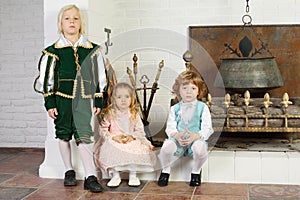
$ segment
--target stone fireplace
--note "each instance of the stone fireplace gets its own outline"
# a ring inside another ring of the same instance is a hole
[[[271,97],[282,97],[283,93],[288,93],[291,98],[295,98],[300,97],[300,72],[300,61],[299,57],[300,49],[300,44],[298,39],[300,36],[300,25],[253,25],[252,27],[260,39],[266,44],[268,49],[276,59],[277,65],[283,79],[284,85],[275,89],[269,90],[264,92],[269,92]],[[214,69],[214,64],[219,68],[221,64],[221,59],[225,57],[223,51],[227,48],[223,47],[225,43],[231,43],[232,47],[238,47],[239,39],[235,40],[235,42],[230,42],[240,30],[242,26],[189,26],[189,33],[190,40],[189,45],[189,50],[193,55],[193,59],[192,63],[199,71],[203,77],[209,77],[205,80],[212,96],[223,96],[225,91],[217,87],[214,84],[218,71]],[[209,62],[211,58],[215,62],[213,63]],[[260,48],[254,44],[253,44],[255,48]]]
[[[224,44],[229,40],[232,47],[237,46],[240,40],[231,41],[237,34],[241,30],[241,26],[195,26],[189,27],[190,44],[189,49],[193,56],[193,60],[191,63],[201,74],[208,86],[212,101],[211,106],[212,117],[217,137],[219,141],[215,146],[224,150],[225,146],[242,150],[249,149],[254,146],[259,149],[255,143],[261,143],[261,149],[264,145],[269,145],[269,141],[273,141],[271,145],[279,147],[287,151],[298,149],[297,144],[298,134],[300,131],[300,108],[299,101],[300,93],[299,70],[300,62],[299,57],[300,47],[298,39],[300,32],[300,25],[261,25],[252,27],[260,40],[268,44],[268,48],[272,53],[277,62],[278,69],[282,76],[284,84],[279,84],[280,87],[260,88],[256,91],[251,87],[237,88],[236,93],[231,91],[235,88],[221,88],[215,85],[216,76],[220,76],[219,72],[209,60],[212,59],[219,69],[224,55]],[[244,77],[248,78],[247,73],[242,71]],[[230,72],[230,76],[234,78],[233,72]],[[232,48],[230,53],[236,49]],[[240,67],[243,67],[242,60]],[[250,91],[249,96],[246,93]],[[271,73],[269,71],[266,76]],[[228,145],[231,141],[232,145]],[[277,148],[269,148],[274,150]]]

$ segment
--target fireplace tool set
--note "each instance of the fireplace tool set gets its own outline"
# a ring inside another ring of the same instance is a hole
[[[134,54],[133,59],[133,74],[132,71],[128,66],[127,69],[127,73],[129,76],[130,81],[132,86],[135,90],[137,102],[139,103],[142,116],[142,121],[144,125],[146,134],[146,136],[151,142],[153,145],[153,142],[149,127],[149,123],[148,119],[150,111],[151,106],[156,92],[159,88],[158,87],[158,82],[161,72],[161,71],[164,66],[164,61],[162,60],[159,64],[155,79],[151,87],[146,86],[150,81],[147,75],[142,75],[140,79],[139,80],[143,87],[137,88],[137,75],[138,71],[137,62],[138,58],[137,58],[136,54]],[[142,91],[143,93],[143,106],[141,103],[138,91]],[[147,104],[147,91],[149,90],[151,91],[149,99]]]

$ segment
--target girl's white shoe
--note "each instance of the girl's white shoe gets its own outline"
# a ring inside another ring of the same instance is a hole
[[[122,180],[118,177],[113,177],[107,184],[108,187],[118,187],[120,185],[121,181]]]
[[[139,186],[141,184],[139,178],[137,177],[130,177],[129,180],[128,185],[131,186]]]

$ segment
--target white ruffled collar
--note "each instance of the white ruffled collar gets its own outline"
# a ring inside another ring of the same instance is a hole
[[[74,47],[73,48],[79,47],[88,48],[88,49],[93,47],[92,43],[83,35],[81,35],[77,42],[73,45],[70,41],[63,36],[63,34],[60,34],[60,36],[58,40],[57,40],[55,44],[55,48]]]
[[[197,99],[193,100],[195,101],[190,102],[186,102],[180,101],[182,102],[182,106],[187,107],[192,107],[196,106],[197,102]]]
[[[179,114],[181,118],[184,122],[186,124],[190,123],[189,122],[192,118],[196,108],[197,104],[197,99],[191,102],[185,102],[181,101],[182,104]]]

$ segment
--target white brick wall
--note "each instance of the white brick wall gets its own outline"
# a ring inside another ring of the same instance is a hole
[[[169,106],[169,102],[172,97],[171,92],[172,85],[177,74],[186,68],[182,59],[183,53],[188,49],[188,26],[195,25],[243,25],[242,17],[246,12],[246,0],[159,0],[115,0],[112,23],[111,25],[114,45],[109,56],[117,73],[117,77],[121,80],[128,81],[128,77],[126,73],[126,67],[132,67],[132,57],[135,52],[139,58],[139,77],[143,74],[147,74],[152,84],[159,61],[163,59],[165,63],[159,82],[160,89],[156,92],[153,106],[150,115],[151,120],[150,127],[152,134],[156,134],[159,129],[163,127],[167,114]],[[250,11],[249,13],[253,18],[252,24],[296,24],[299,20],[299,15],[296,11],[300,8],[300,1],[292,0],[287,1],[279,0],[265,0],[263,1],[249,1]],[[156,136],[163,136],[162,131]]]
[[[23,1],[17,0],[11,0],[9,1],[1,0],[0,15],[0,42],[1,46],[0,53],[0,86],[1,90],[0,103],[0,147],[44,147],[44,142],[46,134],[46,117],[41,98],[41,96],[33,92],[33,81],[37,73],[37,63],[40,55],[40,51],[43,47],[43,1],[37,0],[27,0]]]
[[[91,0],[87,1],[77,0],[72,1],[52,0],[29,0],[20,1],[16,0],[1,0],[0,15],[0,39],[1,43],[0,58],[0,86],[3,93],[0,97],[0,147],[43,147],[47,130],[46,126],[47,121],[41,96],[33,92],[32,86],[33,80],[37,73],[36,68],[41,49],[56,40],[56,18],[59,8],[66,4],[75,3],[85,10],[88,17],[88,35],[91,40],[102,44],[106,36],[103,30],[105,26],[112,29],[111,37],[113,45],[108,56],[112,62],[119,80],[128,81],[125,67],[131,67],[133,52],[139,57],[139,77],[143,74],[149,75],[151,85],[152,84],[159,61],[163,59],[165,63],[159,82],[159,89],[156,94],[151,110],[155,111],[150,116],[154,132],[161,129],[169,107],[170,89],[177,74],[184,69],[184,63],[181,56],[188,49],[187,27],[191,25],[242,25],[241,18],[245,12],[245,1],[241,0]],[[253,19],[252,24],[297,24],[300,20],[300,0],[264,0],[262,1],[250,1],[250,14]],[[43,29],[43,22],[47,24]]]

